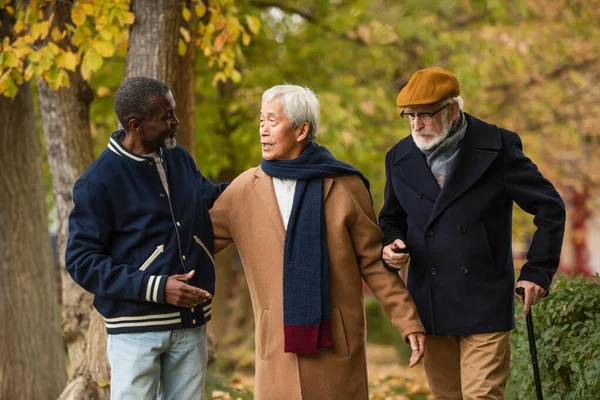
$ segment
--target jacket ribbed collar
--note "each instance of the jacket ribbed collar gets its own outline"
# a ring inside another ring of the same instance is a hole
[[[121,139],[125,134],[125,130],[119,130],[111,134],[107,148],[119,156],[132,161],[140,163],[145,163],[153,161],[153,157],[136,154],[131,152],[121,144]],[[163,149],[159,147],[159,155],[162,156],[163,154]]]

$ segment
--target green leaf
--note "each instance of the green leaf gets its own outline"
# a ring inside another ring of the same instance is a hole
[[[246,15],[246,21],[250,32],[256,35],[258,34],[260,30],[261,24],[260,20],[257,17],[249,15]]]

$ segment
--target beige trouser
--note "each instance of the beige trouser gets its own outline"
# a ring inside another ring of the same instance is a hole
[[[495,333],[477,334],[462,336],[445,336],[427,335],[425,343],[424,366],[430,388],[437,400],[491,400],[504,399],[504,391],[509,372],[510,356],[510,332],[497,332]]]

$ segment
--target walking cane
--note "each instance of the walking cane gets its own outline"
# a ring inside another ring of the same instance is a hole
[[[543,400],[541,384],[538,366],[537,355],[537,351],[535,341],[535,337],[532,316],[532,310],[531,306],[528,315],[527,313],[526,319],[528,335],[529,344],[535,382],[537,395],[538,400]],[[523,287],[517,287],[516,292],[518,295],[523,296],[523,301],[524,299],[525,291]]]

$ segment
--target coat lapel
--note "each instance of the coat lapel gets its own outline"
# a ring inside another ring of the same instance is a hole
[[[264,173],[260,167],[255,170],[255,177],[254,188],[255,192],[258,197],[267,217],[277,234],[277,235],[283,245],[284,244],[286,234],[273,185],[272,178]]]
[[[501,141],[496,127],[485,123],[466,114],[467,118],[468,127],[462,144],[461,144],[456,164],[453,169],[443,187],[435,203],[429,221],[429,225],[455,200],[477,182],[478,180],[489,167],[498,155],[501,147]]]
[[[394,172],[399,175],[404,182],[413,189],[422,193],[435,202],[440,192],[440,188],[427,163],[424,156],[414,143],[411,138],[404,149],[399,151],[394,162]]]

